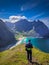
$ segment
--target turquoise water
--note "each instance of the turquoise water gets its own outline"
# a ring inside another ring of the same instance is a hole
[[[23,38],[22,43],[28,43],[29,38],[30,39],[32,44],[35,48],[37,48],[42,51],[48,53],[49,53],[49,38],[35,38],[29,37],[28,39],[28,37],[24,39]]]

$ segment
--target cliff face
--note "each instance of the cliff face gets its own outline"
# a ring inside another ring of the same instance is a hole
[[[48,28],[42,21],[38,20],[39,21],[34,21],[33,26],[34,26],[34,30],[39,34],[41,35],[39,36],[45,37],[49,37],[49,29]]]
[[[1,20],[0,21],[0,48],[1,48],[8,46],[8,45],[13,43],[15,40],[13,33],[10,31],[9,30],[5,23]],[[1,50],[2,49],[0,49],[0,50]]]

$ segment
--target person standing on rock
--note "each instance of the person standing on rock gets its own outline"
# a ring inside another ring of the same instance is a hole
[[[28,44],[25,45],[25,48],[27,53],[27,57],[28,61],[32,62],[32,51],[33,45],[31,43],[31,39],[30,41],[29,39]]]

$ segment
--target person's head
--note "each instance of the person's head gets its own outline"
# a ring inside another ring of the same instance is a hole
[[[31,40],[28,41],[31,42]]]

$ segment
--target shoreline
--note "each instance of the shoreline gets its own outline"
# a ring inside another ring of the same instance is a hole
[[[16,44],[9,48],[10,49],[12,49],[18,45],[21,44],[22,40],[26,38],[27,37],[22,37],[21,39],[21,37],[17,40],[19,40]]]
[[[21,44],[22,40],[26,37],[21,37],[23,38],[20,37],[17,42],[11,44],[3,48],[0,48],[0,52],[10,49],[12,49],[18,45]]]

